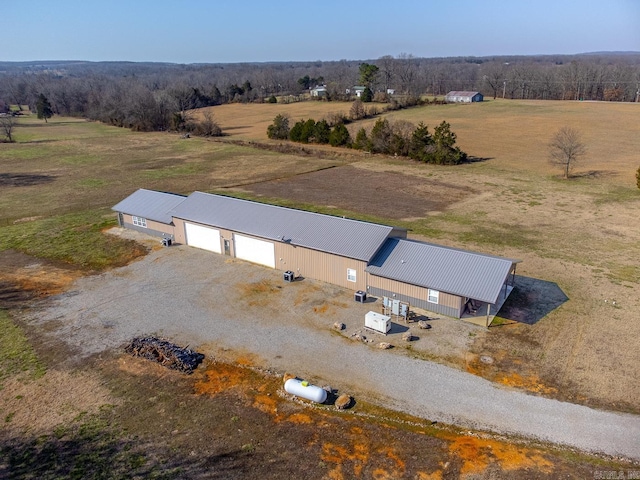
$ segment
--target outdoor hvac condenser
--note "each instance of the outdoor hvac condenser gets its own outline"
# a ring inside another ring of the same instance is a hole
[[[371,311],[365,315],[365,327],[367,328],[386,335],[389,331],[391,327],[391,317],[375,312]]]

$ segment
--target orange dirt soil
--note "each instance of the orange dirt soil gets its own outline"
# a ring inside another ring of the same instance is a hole
[[[407,458],[401,446],[384,444],[378,439],[368,435],[360,417],[338,414],[334,416],[322,407],[310,406],[303,410],[291,411],[293,403],[277,393],[280,388],[280,379],[261,377],[251,366],[251,360],[241,359],[244,365],[216,362],[209,364],[194,384],[195,394],[212,396],[232,392],[246,399],[247,404],[271,415],[276,423],[287,422],[299,425],[306,425],[318,427],[322,432],[315,435],[309,446],[320,446],[320,460],[328,467],[327,478],[338,480],[350,478],[363,478],[365,468],[375,479],[388,479],[403,478],[407,473]],[[541,450],[511,444],[491,438],[483,438],[472,433],[460,435],[444,430],[429,433],[447,442],[447,451],[450,462],[441,463],[442,469],[430,472],[415,472],[415,478],[426,479],[440,478],[451,463],[461,463],[460,473],[462,477],[477,475],[496,468],[506,472],[522,469],[548,474],[553,471],[553,464]],[[341,428],[339,436],[327,435],[327,430],[336,429],[338,420],[347,420],[348,428]],[[394,429],[391,425],[383,425],[383,428]]]

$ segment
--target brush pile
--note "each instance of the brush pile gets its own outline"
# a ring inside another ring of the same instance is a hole
[[[166,367],[190,374],[194,371],[204,358],[204,355],[187,348],[182,348],[170,342],[153,337],[136,337],[125,348],[126,352],[134,356],[142,357],[157,362]]]

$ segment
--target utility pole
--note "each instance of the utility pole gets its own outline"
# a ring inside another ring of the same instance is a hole
[[[505,98],[506,86],[506,81],[507,80],[503,81],[503,93],[502,97],[503,99]]]

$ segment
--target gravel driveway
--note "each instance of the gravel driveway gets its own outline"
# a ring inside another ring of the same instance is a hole
[[[49,305],[32,315],[30,322],[41,325],[79,350],[78,358],[122,346],[136,335],[158,334],[182,345],[189,344],[208,355],[221,356],[226,351],[250,355],[254,363],[262,367],[290,372],[386,406],[431,420],[503,433],[522,435],[591,451],[640,459],[640,417],[597,410],[501,388],[479,377],[438,364],[409,357],[404,349],[380,350],[333,333],[330,328],[336,320],[345,323],[349,332],[359,329],[368,310],[378,310],[379,304],[360,304],[353,301],[353,293],[334,286],[308,280],[284,283],[280,272],[188,247],[176,246],[155,251],[127,267],[77,281],[73,290],[55,298]],[[400,344],[401,326],[389,337],[366,333],[368,337]],[[455,329],[479,328],[459,321],[445,320]]]

